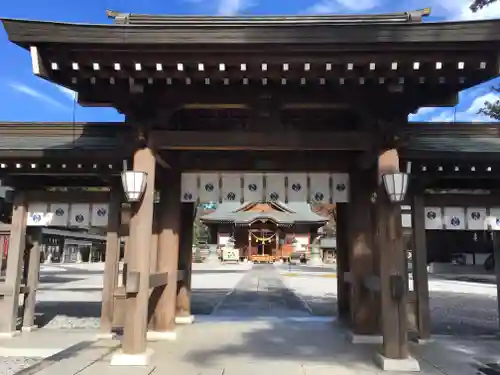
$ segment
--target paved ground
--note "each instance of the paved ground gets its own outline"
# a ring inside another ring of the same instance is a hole
[[[235,302],[241,311],[245,305],[255,303],[256,293],[251,292],[252,288],[268,290],[267,308],[260,307],[260,315],[291,306],[294,314],[303,314],[305,303],[311,315],[329,317],[336,315],[336,301],[337,285],[334,266],[319,267],[276,265],[275,267],[282,276],[279,280],[258,266],[250,273],[246,273],[251,266],[250,264],[233,265],[220,265],[194,264],[192,308],[194,315],[207,315],[213,313],[216,308],[219,314],[231,314],[230,310],[220,308],[220,304],[226,297]],[[48,328],[61,329],[73,328],[84,329],[98,329],[99,323],[103,264],[59,265],[42,266],[40,290],[37,295],[37,323]],[[487,283],[480,283],[447,278],[430,277],[432,328],[433,334],[474,335],[487,335],[496,334],[498,330],[496,292],[495,284]],[[289,291],[283,289],[281,283],[285,283]],[[230,293],[237,284],[237,292]],[[283,300],[278,293],[284,293]]]
[[[195,324],[178,328],[178,340],[174,343],[158,342],[148,344],[154,351],[152,365],[146,368],[109,368],[110,355],[119,347],[119,341],[82,342],[77,349],[70,349],[57,356],[44,360],[24,374],[50,375],[65,374],[91,375],[98,373],[105,375],[137,375],[173,373],[186,375],[241,374],[267,373],[312,375],[335,374],[382,374],[374,365],[372,359],[378,347],[367,345],[350,345],[345,338],[345,329],[330,318],[318,316],[334,310],[336,281],[331,269],[314,269],[302,266],[291,270],[287,267],[267,265],[220,267],[197,265],[194,278],[196,288],[205,288],[205,293],[212,290],[226,290],[212,297],[212,314],[197,316]],[[482,337],[436,336],[436,341],[422,346],[411,345],[411,352],[420,362],[423,374],[472,375],[493,374],[492,369],[500,360],[500,341]],[[461,333],[474,332],[478,329],[494,330],[487,323],[476,321],[483,313],[481,303],[492,298],[492,291],[480,285],[434,279],[431,282],[434,314],[447,310],[438,326],[445,324],[457,324]],[[59,341],[57,337],[74,338],[66,332],[43,329],[10,342],[21,347],[22,339],[33,344],[49,332],[52,342]],[[16,368],[25,367],[39,358],[10,357],[0,369],[0,374],[12,375]],[[75,289],[88,287],[88,281],[69,281]],[[92,276],[70,268],[63,274],[68,275]],[[221,288],[231,283],[231,290]],[[476,318],[468,316],[472,312],[477,313]],[[7,353],[0,348],[0,356]],[[436,301],[445,305],[436,306]],[[332,291],[325,295],[325,290]]]
[[[102,285],[103,281],[103,264],[76,264],[72,265],[41,265],[40,289],[37,293],[37,324],[42,327],[57,329],[66,329],[70,328],[79,329],[98,329],[99,323]],[[192,288],[193,286],[192,309],[194,314],[210,314],[213,310],[241,279],[252,265],[248,264],[209,265],[205,264],[193,264]]]

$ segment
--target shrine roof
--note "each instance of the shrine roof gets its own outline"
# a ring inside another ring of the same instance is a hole
[[[137,45],[172,44],[261,44],[302,43],[316,45],[324,43],[343,44],[384,44],[388,43],[403,44],[413,43],[500,42],[499,30],[500,20],[458,21],[454,22],[420,22],[428,10],[410,12],[365,15],[278,16],[219,17],[211,16],[165,16],[145,15],[111,12],[115,19],[115,24],[89,24],[5,18],[0,18],[7,33],[9,40],[25,48],[42,43],[86,44],[103,45],[116,44]]]
[[[327,222],[328,218],[319,215],[313,212],[310,205],[305,202],[292,202],[288,203],[278,202],[273,202],[284,211],[277,210],[265,212],[259,212],[245,211],[245,208],[256,202],[237,203],[233,202],[224,202],[219,205],[215,211],[201,217],[200,220],[206,223],[215,223],[228,222],[238,224],[251,224],[252,222],[260,219],[271,220],[279,224],[310,223],[319,224],[323,224]]]
[[[495,154],[500,153],[500,123],[411,123],[404,128],[405,137],[409,140],[404,147],[404,155],[410,158],[417,157],[434,158],[438,152],[441,157],[446,154],[450,157],[455,158],[459,157],[458,153],[472,157],[475,155],[489,155],[493,158]]]

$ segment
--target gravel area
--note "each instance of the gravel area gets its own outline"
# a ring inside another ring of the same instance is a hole
[[[0,375],[13,375],[22,370],[34,365],[43,360],[43,358],[29,357],[0,357]]]

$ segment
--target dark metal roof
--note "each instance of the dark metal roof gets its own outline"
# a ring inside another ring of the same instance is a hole
[[[407,144],[403,148],[404,154],[410,157],[424,156],[426,153],[431,157],[437,153],[457,157],[461,154],[467,154],[468,157],[477,156],[488,154],[500,153],[500,123],[411,123],[405,127],[403,134],[407,140]]]
[[[107,17],[114,19],[115,24],[140,25],[162,25],[166,26],[177,25],[215,26],[220,25],[249,26],[254,26],[264,24],[268,26],[291,25],[337,25],[371,23],[412,23],[421,22],[422,18],[430,14],[430,8],[427,9],[405,12],[378,14],[354,14],[332,15],[276,16],[185,16],[163,15],[154,15],[127,13],[118,12],[107,10]]]
[[[4,152],[20,150],[26,151],[35,150],[52,151],[77,149],[92,151],[96,150],[127,151],[127,138],[130,128],[124,123],[13,123],[0,122],[0,151]],[[456,157],[460,154],[475,155],[480,155],[500,153],[500,122],[494,123],[410,123],[402,129],[402,136],[405,141],[401,148],[404,157],[431,157],[436,152]]]
[[[221,23],[207,22],[203,23],[187,22],[168,25],[164,24],[116,24],[108,25],[84,24],[40,21],[0,18],[7,33],[9,40],[25,48],[41,43],[149,46],[163,44],[216,44],[220,45],[235,44],[308,44],[315,45],[326,44],[347,45],[354,50],[363,44],[363,50],[375,50],[379,48],[388,48],[387,43],[404,48],[415,48],[412,43],[427,43],[430,47],[437,48],[436,43],[452,43],[441,48],[463,51],[477,49],[496,51],[500,40],[500,20],[491,20],[425,23],[375,23],[371,22],[339,24],[291,23],[269,23],[253,21],[252,25],[235,23],[237,18]]]
[[[0,150],[71,150],[76,148],[88,150],[109,150],[124,147],[126,135],[129,130],[129,126],[124,123],[113,123],[109,122],[105,123],[33,123],[11,122],[0,122]]]
[[[206,223],[223,222],[228,222],[238,224],[249,224],[256,220],[263,219],[271,220],[279,224],[310,223],[325,224],[329,219],[321,216],[313,212],[309,204],[302,202],[295,202],[287,203],[277,202],[276,204],[281,207],[283,211],[258,212],[244,211],[244,208],[252,204],[252,202],[243,203],[225,202],[219,205],[215,211],[201,217],[200,220]]]

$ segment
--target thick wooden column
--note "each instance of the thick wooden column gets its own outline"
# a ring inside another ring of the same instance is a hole
[[[98,336],[101,338],[111,338],[112,334],[114,310],[114,294],[118,281],[118,267],[120,248],[120,240],[119,236],[121,216],[121,204],[123,193],[121,187],[117,186],[113,186],[111,190],[108,217],[104,274],[100,323],[100,331]]]
[[[3,288],[4,297],[0,301],[0,336],[12,337],[16,333],[19,299],[19,294],[22,274],[21,270],[23,263],[23,258],[26,240],[26,225],[27,203],[25,199],[25,195],[23,191],[15,191],[9,246],[7,259],[6,276],[4,284],[0,284]]]
[[[386,192],[380,176],[386,173],[399,172],[399,159],[397,151],[393,149],[385,152],[379,156],[378,164],[379,186],[376,199],[376,207],[377,227],[376,244],[380,254],[379,267],[381,298],[383,349],[382,356],[391,359],[408,359],[407,330],[407,278],[406,257],[403,250],[402,239],[401,209],[400,204],[391,203]]]
[[[351,174],[350,180],[351,191],[349,207],[349,262],[351,283],[350,294],[351,327],[353,335],[373,335],[379,332],[378,319],[378,306],[376,294],[365,287],[365,280],[374,276],[374,260],[373,227],[371,213],[373,209],[372,196],[375,187],[372,174],[359,172]],[[364,342],[359,336],[358,341],[353,338],[353,342]]]
[[[156,338],[160,339],[171,340],[176,338],[175,326],[177,288],[177,271],[179,256],[179,240],[181,208],[180,198],[181,188],[181,178],[180,173],[172,173],[162,186],[160,192],[159,215],[159,232],[158,265],[157,272],[168,272],[168,282],[166,286],[160,288],[161,293],[154,313],[155,323]]]
[[[159,206],[156,202],[154,205],[153,219],[152,232],[150,246],[150,274],[155,274],[157,271],[158,263],[157,265],[159,246]],[[152,338],[151,336],[155,329],[155,324],[154,313],[157,307],[158,302],[161,292],[161,288],[157,287],[150,290],[150,294],[148,306],[148,331],[147,336],[148,340]]]
[[[194,210],[195,208],[193,203],[183,203],[181,210],[181,227],[179,241],[179,254],[178,269],[182,271],[182,280],[179,280],[177,288],[176,313],[175,323],[179,324],[189,324],[193,322],[194,318],[191,314],[191,284],[192,262],[192,248],[194,216]]]
[[[413,283],[417,301],[417,322],[419,339],[425,340],[430,338],[430,317],[429,294],[427,263],[426,234],[425,225],[425,207],[423,194],[417,193],[412,196],[412,222],[413,240],[412,263]]]
[[[349,307],[350,299],[349,300],[350,291],[349,285],[345,279],[345,272],[349,272],[349,257],[348,232],[348,204],[342,203],[338,203],[336,206],[336,232],[337,246],[336,250],[337,268],[337,294],[338,316],[341,320],[348,321],[350,314],[350,305]]]
[[[35,318],[36,293],[38,286],[40,266],[40,254],[42,239],[42,233],[40,228],[33,228],[32,234],[32,242],[31,247],[27,252],[27,258],[25,264],[27,264],[27,273],[26,284],[28,288],[28,292],[24,296],[23,317],[22,332],[29,332],[36,329]]]
[[[126,297],[126,308],[123,340],[122,341],[122,351],[126,356],[120,357],[116,355],[112,364],[118,365],[147,364],[146,347],[147,319],[149,294],[150,254],[153,220],[155,176],[155,170],[156,162],[154,152],[149,148],[143,148],[135,152],[133,162],[133,170],[147,172],[147,182],[144,194],[141,201],[134,204],[129,237],[130,245],[128,249],[128,272],[136,272],[139,276],[138,293],[128,293]]]

